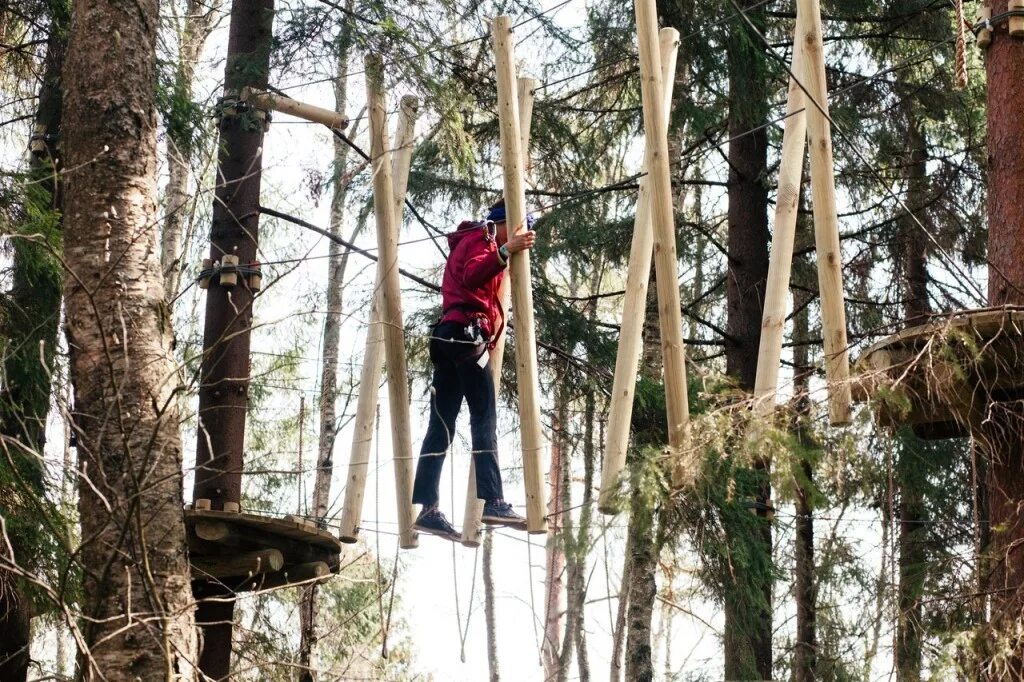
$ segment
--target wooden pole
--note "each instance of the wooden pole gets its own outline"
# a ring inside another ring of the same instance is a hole
[[[827,90],[819,0],[797,0],[798,15],[803,15],[802,34],[796,37],[805,50],[802,80],[810,100],[806,108],[816,246],[826,374],[829,393],[829,417],[833,425],[849,424],[851,417],[851,389],[849,377],[849,363],[842,276],[842,255],[838,228],[830,122],[828,116]]]
[[[524,485],[526,493],[527,529],[530,534],[546,534],[545,502],[541,461],[544,442],[541,424],[539,385],[529,251],[512,254],[510,262],[513,311],[516,328],[516,361],[520,408],[520,428],[524,469]],[[514,48],[511,17],[503,14],[492,21],[492,33],[496,67],[500,139],[508,229],[510,233],[525,230],[526,209],[523,156],[520,138],[520,119],[516,88]]]
[[[685,484],[692,473],[685,460],[689,414],[678,275],[673,204],[668,154],[667,119],[661,103],[663,95],[660,56],[657,49],[657,20],[654,0],[635,0],[635,7],[640,63],[644,127],[646,139],[645,159],[651,196],[651,217],[653,225],[655,264],[660,326],[661,330],[670,456],[673,461],[673,481],[676,486]]]
[[[609,415],[600,494],[598,507],[605,515],[618,513],[616,495],[627,454],[636,381],[642,349],[642,335],[654,241],[651,219],[650,190],[647,176],[639,179],[639,189],[626,284]],[[659,32],[659,45],[663,90],[663,106],[666,117],[670,114],[679,36],[677,29],[665,28]]]
[[[477,499],[475,460],[471,458],[464,512],[461,542],[465,547],[478,547],[481,543],[483,500]],[[535,90],[540,84],[537,79],[523,77],[517,80],[517,92],[520,116],[519,120],[520,146],[526,160],[526,173],[530,170],[529,143]],[[490,355],[488,367],[494,379],[496,403],[500,392],[501,372],[505,350],[506,330],[504,327],[495,341],[495,346]],[[498,297],[503,311],[507,314],[511,298],[510,275],[506,269],[506,274],[500,285]]]
[[[312,122],[319,123],[336,130],[342,131],[348,126],[348,120],[344,115],[336,111],[319,107],[286,97],[281,96],[244,87],[241,99],[258,107],[284,113]]]
[[[367,105],[369,112],[374,203],[381,281],[379,292],[388,383],[388,391],[399,528],[399,547],[406,549],[418,547],[417,534],[413,531],[414,513],[412,501],[413,463],[409,407],[408,375],[398,267],[398,227],[395,219],[393,178],[387,129],[385,99],[382,89],[383,71],[380,57],[368,54],[366,61]]]
[[[379,380],[384,357],[383,326],[381,322],[381,301],[377,294],[381,289],[381,268],[378,260],[377,276],[362,367],[348,474],[340,528],[340,541],[354,544],[358,539],[371,446],[373,437],[379,391]],[[413,150],[415,125],[418,115],[419,100],[413,96],[404,96],[401,101],[396,136],[396,148],[392,156],[392,174],[395,224],[401,226]]]
[[[754,397],[754,411],[756,416],[763,417],[770,415],[775,405],[787,307],[804,156],[806,148],[807,123],[805,110],[806,100],[797,78],[802,78],[805,59],[801,41],[795,39],[791,71],[797,77],[790,79],[788,95],[787,114],[784,129],[770,261],[765,298]],[[804,35],[802,16],[798,11],[794,36]]]

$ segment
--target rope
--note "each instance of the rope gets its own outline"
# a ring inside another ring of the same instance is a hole
[[[955,63],[956,79],[955,83],[958,90],[964,88],[968,85],[968,76],[966,50],[966,31],[969,25],[964,16],[964,11],[963,0],[954,0],[956,31],[956,46]]]
[[[538,666],[543,666],[543,657],[538,627],[538,618],[535,603],[534,590],[534,586],[532,578],[532,543],[527,538],[527,556],[530,603],[535,641],[535,646],[537,650],[538,662]]]

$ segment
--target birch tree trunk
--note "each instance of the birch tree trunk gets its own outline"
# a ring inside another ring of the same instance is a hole
[[[174,126],[169,126],[167,132],[167,161],[168,181],[164,191],[165,205],[165,215],[162,239],[161,266],[164,277],[165,296],[169,301],[174,299],[180,286],[185,229],[188,217],[190,166],[194,156],[193,131],[181,130]],[[174,96],[190,101],[193,94],[193,85],[196,67],[206,41],[217,22],[223,0],[187,0],[180,34],[178,59]]]
[[[336,409],[339,347],[342,316],[344,275],[347,263],[347,251],[343,254],[340,244],[332,240],[328,246],[327,308],[323,332],[323,354],[320,382],[320,407],[317,463],[313,492],[313,510],[317,522],[322,523],[327,515],[333,471],[333,450],[338,430]],[[300,606],[300,646],[299,651],[300,681],[307,682],[315,681],[314,649],[317,641],[316,624],[318,612],[316,584],[303,588]],[[330,214],[329,230],[332,235],[342,236],[349,179],[346,174],[350,148],[335,136],[334,141],[334,172],[332,180],[333,190]],[[337,40],[337,73],[339,77],[335,82],[336,111],[344,113],[347,106],[347,76],[351,43],[351,31],[346,23]]]
[[[140,0],[129,5],[111,0],[74,0],[65,73],[64,148],[66,167],[75,171],[65,174],[66,329],[75,402],[73,414],[80,462],[79,509],[81,517],[84,633],[89,650],[79,654],[83,677],[111,680],[195,679],[196,641],[182,510],[182,463],[169,312],[165,303],[157,246],[155,68],[158,15],[157,0]]]

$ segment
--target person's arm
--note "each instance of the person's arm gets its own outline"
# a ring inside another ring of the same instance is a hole
[[[473,253],[468,254],[461,273],[462,284],[467,288],[474,289],[480,288],[504,270],[505,264],[497,252],[486,249],[486,242],[483,242],[483,248],[476,248]]]

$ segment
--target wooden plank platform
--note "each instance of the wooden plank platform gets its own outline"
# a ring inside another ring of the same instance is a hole
[[[872,403],[878,423],[890,426],[909,424],[918,436],[929,439],[969,436],[972,424],[983,417],[989,402],[1024,398],[1024,305],[961,311],[930,319],[927,323],[907,328],[869,347],[855,364],[854,400]]]
[[[236,592],[240,592],[322,580],[337,572],[340,564],[341,543],[332,533],[303,518],[290,516],[282,518],[249,513],[186,508],[184,512],[195,588],[202,593],[204,583],[221,589],[225,586]]]

